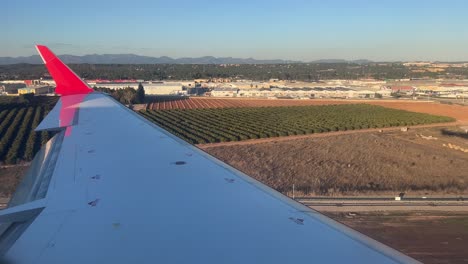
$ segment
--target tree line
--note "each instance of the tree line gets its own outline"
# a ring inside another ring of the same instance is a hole
[[[298,63],[294,64],[240,64],[235,65],[193,64],[160,64],[142,65],[120,64],[74,64],[68,65],[84,79],[108,79],[112,80],[119,79],[166,80],[183,80],[221,78],[238,78],[256,80],[267,80],[271,79],[290,80],[311,81],[331,79],[350,79],[373,78],[382,80],[387,79],[418,78],[437,78],[441,77],[462,78],[468,78],[468,68],[447,68],[444,73],[430,72],[414,72],[400,63],[387,63],[383,64],[375,63],[364,64],[344,63]],[[28,79],[51,78],[44,65],[16,64],[14,65],[0,65],[0,80],[15,79]]]
[[[144,89],[143,84],[142,86],[141,82],[136,90],[132,87],[128,87],[123,89],[114,89],[103,87],[93,87],[94,90],[106,93],[110,95],[115,99],[123,104],[129,104],[127,105],[136,104],[142,104],[146,102],[145,90]]]

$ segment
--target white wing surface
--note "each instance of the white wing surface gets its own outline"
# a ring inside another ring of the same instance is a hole
[[[412,259],[382,244],[344,226],[286,197],[163,130],[104,94],[92,92],[79,78],[65,83],[60,78],[77,77],[44,46],[37,47],[62,94],[59,102],[38,128],[48,130],[59,130],[57,134],[38,154],[7,209],[0,211],[0,253],[5,263],[81,263],[335,263],[418,263]]]

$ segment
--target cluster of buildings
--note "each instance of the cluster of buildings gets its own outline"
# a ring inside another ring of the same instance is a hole
[[[464,62],[458,63],[454,63],[436,62],[407,62],[402,64],[407,67],[425,67],[444,68],[461,68],[468,67],[468,63]]]
[[[92,87],[103,87],[113,89],[119,89],[132,88],[137,89],[140,84],[142,84],[145,90],[145,94],[150,95],[187,95],[187,87],[195,86],[193,82],[171,82],[155,81],[133,80],[115,80],[111,81],[107,80],[87,80],[87,83]]]
[[[443,98],[455,99],[460,98],[468,98],[468,80],[443,80],[439,81],[435,80],[409,80],[411,81],[390,82],[385,86],[383,88],[392,90],[392,93],[398,93],[407,95],[420,96],[433,96]]]
[[[194,86],[194,82],[168,82],[156,81],[130,80],[88,80],[87,83],[92,87],[103,87],[113,89],[124,89],[129,87],[132,88],[137,89],[140,83],[144,86],[145,93],[151,95],[187,95],[187,89]],[[16,95],[32,93],[36,95],[54,95],[55,89],[55,82],[52,80],[14,80],[12,81],[6,81],[0,82],[0,95]]]
[[[340,98],[344,99],[349,98],[373,98],[377,96],[375,91],[364,90],[358,91],[344,87],[319,87],[309,88],[274,88],[252,89],[226,88],[216,88],[206,94],[210,96],[217,97],[248,97],[267,98],[271,99],[280,98],[308,99],[317,98]]]
[[[443,73],[449,68],[468,68],[468,63],[453,63],[433,62],[407,62],[402,64],[404,65],[404,66],[410,69],[411,72],[416,73]]]
[[[40,80],[22,80],[20,81],[16,80],[11,81],[6,81],[0,82],[0,95],[16,95],[27,94],[32,93],[36,95],[53,95],[55,91],[55,83],[51,84],[52,83],[43,82]]]
[[[424,96],[434,96],[444,98],[468,98],[468,80],[413,80],[405,79],[401,80],[382,81],[378,80],[334,80],[318,82],[285,82],[281,81],[256,83],[254,87],[245,84],[245,82],[241,82],[240,85],[236,82],[216,86],[209,91],[207,95],[215,97],[251,97],[274,98],[296,98],[300,99],[315,98],[381,98],[397,96],[408,96],[413,97]]]
[[[320,98],[383,98],[398,95],[417,97],[418,96],[434,96],[446,98],[468,98],[468,80],[412,80],[408,79],[384,81],[371,79],[351,80],[332,80],[311,82],[285,81],[274,79],[267,81],[237,80],[222,79],[212,80],[197,79],[192,81],[155,81],[133,80],[86,80],[91,87],[103,87],[113,89],[137,88],[140,84],[144,87],[146,95],[169,95],[192,96],[233,97],[278,98],[295,98],[299,99]],[[53,80],[26,80],[22,81],[6,81],[0,82],[0,94],[9,95],[32,93],[38,95],[54,95],[55,84]]]

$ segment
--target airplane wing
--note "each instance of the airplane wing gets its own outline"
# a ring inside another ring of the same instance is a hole
[[[4,263],[183,263],[414,263],[418,262],[319,213],[288,198],[151,123],[105,94],[95,92],[64,64],[45,46],[36,46],[57,85],[57,90],[62,96],[57,104],[39,126],[38,130],[54,130],[58,132],[36,156],[7,208],[0,212],[0,255]]]

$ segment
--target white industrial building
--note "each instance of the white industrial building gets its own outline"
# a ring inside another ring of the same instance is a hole
[[[238,95],[239,89],[237,88],[216,88],[211,91],[211,96],[216,97],[237,97]]]
[[[145,91],[146,94],[155,95],[180,94],[185,94],[188,92],[183,90],[183,86],[181,83],[165,82],[163,83],[145,83],[143,84]],[[137,87],[138,89],[138,84]]]
[[[281,88],[261,89],[249,89],[227,88],[216,88],[211,91],[210,95],[213,97],[229,97],[274,98],[280,98],[285,97],[302,99],[313,98],[375,98],[377,93],[384,97],[389,97],[391,92],[391,91],[382,90],[378,91],[366,90],[355,90],[348,88],[341,87],[335,88],[327,87],[329,88],[314,88],[292,89]]]
[[[187,91],[183,89],[184,84],[177,82],[141,82],[147,95],[173,95],[177,94],[178,95],[187,93]],[[89,82],[89,85],[99,87],[103,87],[113,89],[124,89],[129,87],[132,88],[137,89],[140,83],[138,82],[115,82],[97,83]]]

